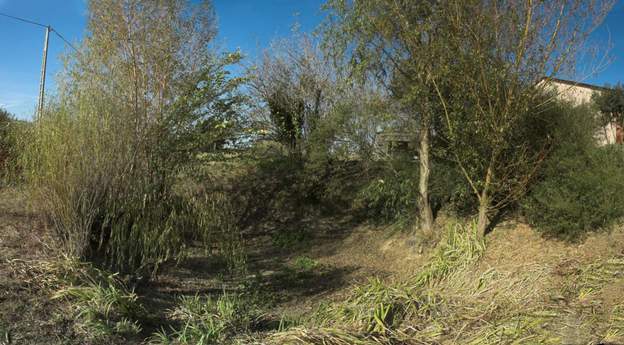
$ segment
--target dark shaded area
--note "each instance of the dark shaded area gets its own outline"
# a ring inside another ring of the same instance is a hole
[[[148,336],[157,330],[181,326],[168,319],[163,311],[174,309],[180,296],[208,295],[216,298],[224,293],[253,297],[267,313],[252,326],[257,331],[276,330],[283,321],[281,315],[270,312],[277,306],[300,299],[306,299],[326,294],[342,289],[350,283],[347,277],[360,268],[356,267],[335,267],[320,265],[310,268],[297,267],[291,263],[294,257],[323,247],[324,254],[331,255],[337,248],[336,244],[343,240],[359,225],[358,221],[345,215],[328,217],[314,211],[312,214],[297,221],[274,222],[268,221],[246,229],[244,233],[247,253],[246,272],[241,274],[228,271],[226,261],[217,255],[210,255],[197,242],[195,247],[190,249],[190,255],[178,264],[170,263],[163,266],[159,275],[153,279],[139,284],[136,291],[141,297],[141,301],[147,310],[147,318],[141,320],[144,335]]]

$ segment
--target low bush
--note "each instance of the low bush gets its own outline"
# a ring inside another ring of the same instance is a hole
[[[17,132],[20,123],[7,111],[1,108],[0,109],[0,185],[7,184],[10,180],[11,174],[16,167],[15,162],[17,154]]]
[[[8,155],[10,150],[9,145],[10,145],[9,140],[9,135],[10,125],[13,120],[11,115],[5,110],[0,108],[0,166],[3,166],[8,158]]]
[[[418,191],[417,187],[418,183],[418,169],[416,164],[406,163],[398,169],[391,169],[383,170],[365,186],[360,190],[354,201],[354,206],[359,209],[365,210],[368,218],[374,221],[382,223],[386,223],[410,219],[416,214]]]
[[[590,149],[583,153],[569,155],[565,154],[555,155],[557,162],[548,168],[546,177],[534,187],[523,205],[528,221],[546,234],[570,240],[576,240],[589,231],[594,231],[609,225],[624,216],[624,150],[620,147],[605,147]]]
[[[271,237],[272,244],[277,247],[283,249],[294,249],[302,246],[306,244],[306,242],[312,238],[312,234],[309,230],[301,229],[287,229],[274,232]]]
[[[241,218],[240,211],[236,209],[233,198],[222,191],[207,191],[190,199],[191,211],[188,218],[194,223],[189,227],[195,231],[190,235],[194,235],[211,249],[209,254],[213,255],[217,255],[223,258],[228,270],[232,273],[242,274],[245,270],[247,257],[240,227]]]
[[[608,226],[624,216],[624,151],[620,145],[613,145],[601,147],[596,146],[594,134],[597,127],[590,110],[584,107],[569,110],[569,116],[559,124],[559,129],[555,134],[552,152],[544,164],[541,176],[521,203],[523,211],[529,222],[545,234],[569,240],[577,240],[587,233]]]
[[[373,169],[372,173],[368,176],[368,180],[353,198],[353,203],[355,208],[365,212],[368,218],[381,223],[403,223],[411,221],[418,213],[418,189],[419,167],[418,162],[413,160],[400,159],[378,164],[377,169]],[[464,216],[476,210],[476,204],[474,196],[453,163],[441,161],[434,161],[432,169],[433,173],[430,182],[430,202],[435,212],[443,208],[448,212],[455,215]]]

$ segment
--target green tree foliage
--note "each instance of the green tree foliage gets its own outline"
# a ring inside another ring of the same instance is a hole
[[[274,140],[285,146],[291,155],[298,156],[303,159],[312,149],[309,144],[319,124],[327,118],[336,97],[336,72],[321,54],[317,43],[311,38],[302,34],[289,40],[281,40],[273,42],[271,48],[266,50],[261,60],[251,74],[252,93],[256,102],[254,110],[252,115],[256,129],[264,136]]]
[[[390,112],[384,93],[370,86],[353,83],[323,55],[318,41],[306,35],[296,35],[292,38],[274,42],[251,72],[251,93],[253,101],[250,114],[252,129],[256,136],[253,142],[254,158],[258,160],[254,174],[249,174],[243,184],[258,198],[259,194],[273,195],[271,201],[261,203],[266,206],[265,216],[276,216],[281,219],[300,219],[303,213],[311,208],[334,212],[339,212],[349,208],[355,191],[366,181],[366,170],[374,155],[376,145],[375,136],[377,129]],[[288,157],[284,157],[281,151],[286,151]]]
[[[275,127],[276,140],[285,145],[292,154],[296,153],[298,146],[301,142],[303,129],[303,122],[305,109],[305,105],[304,101],[300,99],[295,101],[287,100],[288,94],[288,90],[279,89],[268,95],[266,100],[269,110],[271,120]]]
[[[624,216],[624,197],[621,192],[624,187],[624,156],[619,145],[596,147],[594,135],[600,124],[595,120],[592,109],[585,107],[566,110],[558,123],[554,138],[553,152],[545,162],[543,170],[537,183],[522,202],[523,210],[529,222],[547,235],[572,240],[580,239],[585,233],[605,227]]]
[[[432,125],[435,121],[437,102],[432,102],[432,80],[445,70],[439,63],[440,59],[436,52],[443,42],[438,42],[436,38],[439,4],[434,1],[361,1],[331,0],[324,6],[331,11],[325,26],[325,40],[327,51],[340,63],[347,61],[352,69],[357,80],[367,82],[373,81],[385,86],[386,90],[398,103],[407,121],[399,126],[405,129],[410,127],[413,136],[418,142],[419,171],[417,188],[419,196],[418,208],[421,227],[425,233],[431,233],[433,229],[433,216],[430,203],[429,186]]]
[[[190,224],[189,218],[196,217],[193,207],[176,193],[173,187],[180,170],[195,159],[197,153],[230,137],[236,125],[236,116],[241,99],[236,90],[242,80],[230,78],[225,66],[238,61],[239,54],[216,55],[209,45],[215,34],[215,23],[210,1],[195,2],[176,0],[160,2],[146,2],[133,0],[89,1],[88,34],[78,52],[68,57],[66,71],[62,78],[60,98],[37,120],[23,158],[26,177],[34,192],[34,199],[50,221],[64,250],[70,255],[98,262],[117,270],[133,273],[157,268],[163,261],[176,257],[184,243],[183,226]]]
[[[500,3],[476,1],[447,1],[439,12],[442,17],[437,37],[445,43],[440,56],[443,66],[450,71],[446,76],[434,80],[433,84],[443,111],[442,128],[450,156],[459,167],[479,202],[478,227],[481,234],[485,234],[491,216],[521,198],[539,168],[549,148],[549,136],[544,133],[542,123],[549,119],[542,114],[551,112],[552,96],[544,95],[544,85],[535,85],[543,76],[574,70],[575,57],[591,31],[604,17],[612,5],[610,1],[512,2],[500,7]]]
[[[596,105],[601,115],[602,124],[606,125],[614,123],[624,125],[624,86],[621,84],[617,84],[616,86],[610,89],[599,92],[595,92],[592,96],[592,100]]]
[[[419,175],[419,208],[422,227],[430,232],[432,221],[429,192],[430,157],[433,150],[447,154],[459,167],[479,202],[478,228],[484,235],[491,215],[520,198],[543,158],[548,145],[547,140],[534,141],[538,136],[522,136],[535,120],[546,103],[540,86],[534,85],[544,76],[573,70],[576,53],[593,28],[603,19],[611,5],[611,1],[520,2],[454,1],[356,1],[336,0],[328,2],[327,7],[332,11],[326,24],[326,44],[338,60],[351,62],[360,77],[379,80],[399,103],[413,124],[418,141]]]

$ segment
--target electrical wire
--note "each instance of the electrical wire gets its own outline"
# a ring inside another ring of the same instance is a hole
[[[49,25],[46,25],[36,22],[26,19],[18,17],[3,13],[0,12],[0,16],[2,16],[10,18],[24,22],[35,25],[43,27],[49,27]]]
[[[55,29],[49,25],[46,25],[30,20],[14,16],[4,13],[0,12],[0,16],[2,16],[20,21],[30,24],[50,29],[53,32],[70,47],[74,50],[78,51],[62,34]]]
[[[50,29],[62,40],[70,47],[75,51],[78,52],[78,49],[76,48],[66,39],[56,30],[52,28]]]

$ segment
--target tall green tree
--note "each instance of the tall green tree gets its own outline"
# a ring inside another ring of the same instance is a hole
[[[430,235],[433,230],[433,215],[430,203],[429,189],[431,169],[432,139],[432,126],[438,114],[432,84],[435,79],[446,73],[446,69],[440,65],[436,53],[444,42],[437,40],[438,20],[438,1],[382,0],[365,0],[361,1],[331,0],[324,6],[331,12],[324,28],[327,51],[340,64],[346,62],[351,69],[354,79],[364,82],[374,82],[383,85],[401,107],[401,113],[406,114],[407,122],[414,131],[413,136],[418,142],[417,150],[419,163],[418,206],[420,225],[424,233]]]

